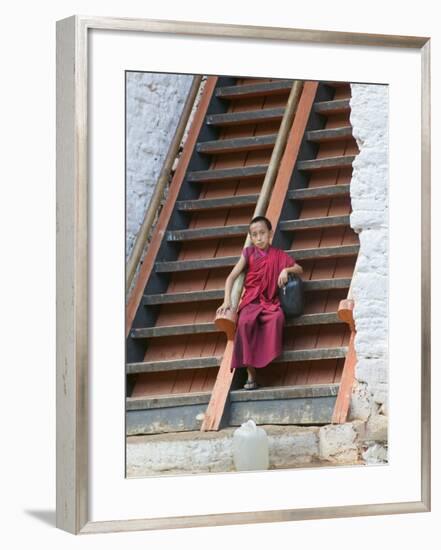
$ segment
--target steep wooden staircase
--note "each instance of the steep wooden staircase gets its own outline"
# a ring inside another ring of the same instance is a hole
[[[306,295],[306,310],[300,318],[286,321],[283,353],[269,367],[257,371],[262,388],[251,392],[242,389],[245,371],[227,377],[232,342],[213,325],[215,311],[223,299],[225,279],[241,253],[292,85],[292,81],[209,77],[167,198],[127,308],[127,435],[219,428],[226,425],[237,426],[251,417],[259,424],[322,424],[345,421],[354,360],[353,343],[354,328],[347,299],[359,247],[357,235],[349,227],[351,166],[357,152],[349,120],[350,85],[346,84],[305,82],[300,100],[266,214],[276,226],[273,244],[288,251],[303,266]],[[347,305],[346,311],[339,314],[342,302]]]

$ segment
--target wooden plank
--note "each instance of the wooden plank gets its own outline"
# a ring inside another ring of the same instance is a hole
[[[143,397],[129,398],[126,399],[126,410],[142,410],[163,408],[170,407],[177,407],[187,405],[204,404],[208,403],[210,396],[210,392],[194,392],[190,393],[173,395],[161,395],[147,398]]]
[[[230,369],[234,344],[234,340],[228,340],[220,367],[216,379],[208,406],[205,412],[205,416],[201,426],[201,431],[218,430],[224,417],[226,402],[233,378],[234,372]]]
[[[210,198],[206,199],[186,200],[176,202],[178,210],[182,211],[193,212],[216,209],[235,208],[246,206],[252,206],[256,204],[258,199],[258,194],[250,194],[248,195],[236,195],[229,197]]]
[[[340,88],[347,88],[350,84],[351,83],[339,81],[322,81],[322,83],[326,85],[337,89]]]
[[[271,148],[275,143],[277,134],[246,137],[231,139],[220,139],[212,141],[208,141],[197,144],[197,151],[201,154],[207,154],[212,155],[230,153],[236,153],[246,151],[252,151]]]
[[[234,426],[239,426],[251,418],[259,425],[268,425],[272,424],[281,425],[323,425],[331,423],[332,413],[336,399],[335,395],[326,397],[285,399],[254,401],[232,402],[230,406],[229,417],[229,425]]]
[[[182,303],[197,302],[223,299],[224,295],[224,289],[207,290],[182,292],[173,292],[162,294],[145,295],[143,298],[143,305],[159,305],[173,303]],[[349,288],[350,283],[350,279],[345,278],[339,279],[315,280],[307,281],[303,281],[304,290],[307,292],[328,289]]]
[[[135,328],[130,331],[130,337],[139,339],[153,338],[182,335],[199,334],[204,334],[218,332],[218,331],[213,323],[194,323],[190,324],[186,324],[165,326],[159,326],[143,328]]]
[[[344,322],[338,318],[337,313],[309,313],[305,315],[301,315],[292,319],[287,319],[285,322],[285,327],[294,327],[312,325],[331,325]]]
[[[296,189],[288,191],[287,198],[293,200],[318,199],[336,197],[345,196],[349,196],[350,192],[350,184],[342,184],[340,185],[334,185],[318,187],[309,187],[301,189]]]
[[[307,132],[307,140],[312,142],[319,143],[331,141],[343,140],[352,137],[352,126],[347,126],[339,128],[331,128],[320,130],[315,130]]]
[[[298,249],[291,251],[286,251],[298,261],[314,259],[315,260],[336,258],[353,256],[357,256],[359,249],[359,245],[345,245],[341,246],[335,246],[314,248],[302,249]]]
[[[314,111],[319,114],[324,115],[338,114],[342,113],[346,113],[350,112],[350,99],[340,99],[338,100],[333,100],[329,101],[317,102],[314,105]]]
[[[157,409],[135,410],[126,412],[126,436],[148,435],[183,432],[190,431],[196,431],[200,429],[201,422],[198,418],[202,418],[206,405],[202,404],[199,405],[191,405],[172,408]]]
[[[215,96],[224,99],[242,99],[252,97],[275,95],[285,93],[289,93],[291,90],[293,82],[292,80],[278,80],[280,81],[265,82],[256,84],[240,85],[220,87],[216,89]]]
[[[153,372],[162,372],[182,369],[220,367],[221,357],[198,357],[196,358],[189,358],[173,360],[158,361],[131,363],[126,364],[126,373],[131,374]],[[347,346],[337,348],[320,348],[301,350],[289,350],[285,351],[272,362],[277,363],[293,361],[321,360],[339,358],[345,358],[348,350]],[[214,332],[216,330],[213,323]]]
[[[126,364],[126,374],[132,374],[170,371],[184,369],[196,369],[214,367],[218,367],[221,361],[221,357],[199,357],[195,358],[189,358],[172,360],[145,362],[131,363]]]
[[[239,259],[239,256],[228,256],[226,257],[217,257],[198,260],[187,260],[164,262],[157,262],[155,266],[155,271],[159,273],[164,272],[173,272],[190,271],[204,269],[214,269],[218,268],[231,267],[235,265]]]
[[[189,172],[186,179],[190,182],[197,182],[202,183],[217,182],[240,179],[253,178],[265,175],[268,167],[268,165],[265,164],[261,165],[241,167],[237,168],[237,167],[225,169],[213,169]]]
[[[340,387],[332,417],[332,423],[342,423],[346,422],[349,410],[353,386],[355,378],[356,353],[354,344],[355,338],[355,331],[352,331],[349,343],[347,356],[343,367],[343,371],[340,383]]]
[[[154,266],[154,262],[162,242],[162,238],[171,217],[175,203],[185,176],[198,135],[202,125],[217,81],[217,77],[208,77],[199,105],[194,118],[181,156],[176,170],[169,188],[167,200],[161,211],[153,236],[143,260],[135,286],[130,296],[126,311],[126,334],[128,334],[132,325],[138,307],[141,301],[144,289],[150,276]]]
[[[160,305],[174,303],[183,303],[204,301],[213,300],[222,300],[224,296],[224,289],[216,289],[214,290],[188,291],[189,292],[174,292],[163,294],[159,294],[145,295],[143,298],[143,305]]]
[[[206,124],[213,126],[225,126],[246,124],[262,122],[277,121],[281,120],[283,118],[284,108],[275,108],[273,109],[264,109],[253,111],[245,111],[225,113],[221,114],[209,115],[206,118]]]
[[[296,361],[312,361],[328,359],[332,359],[345,358],[348,351],[348,347],[338,347],[334,348],[317,348],[301,350],[286,350],[277,358],[272,362],[276,363]]]
[[[130,335],[133,338],[156,338],[170,336],[176,336],[196,334],[206,334],[219,332],[214,323],[208,322],[206,323],[198,323],[175,325],[160,327],[137,328],[131,330]],[[307,314],[294,318],[287,318],[285,322],[285,327],[317,325],[336,324],[344,323],[336,313],[315,313],[313,314]]]
[[[272,388],[259,388],[252,391],[242,390],[235,390],[230,392],[230,398],[231,402],[261,401],[287,399],[306,398],[313,398],[335,396],[338,394],[339,384],[317,384],[315,385],[301,385]]]
[[[155,271],[158,273],[165,273],[189,271],[204,269],[212,269],[228,267],[233,267],[238,261],[240,256],[227,256],[225,257],[217,257],[198,260],[182,260],[166,262],[157,262],[155,265]],[[300,250],[286,250],[285,252],[298,261],[315,259],[316,260],[357,255],[359,250],[359,245],[351,245],[349,246],[316,248]]]
[[[321,290],[342,289],[349,288],[351,283],[351,278],[335,278],[333,279],[329,279],[304,281],[303,284],[305,291],[317,291]]]
[[[219,238],[243,236],[248,233],[249,225],[244,225],[213,227],[208,227],[193,229],[188,229],[169,231],[166,232],[166,237],[168,241],[182,241]]]
[[[280,231],[289,231],[304,230],[320,228],[325,228],[342,226],[350,224],[350,218],[349,214],[344,216],[330,216],[318,218],[306,218],[294,220],[291,220],[280,222]]]
[[[126,433],[128,436],[135,435],[165,433],[170,433],[199,430],[201,425],[203,414],[209,400],[210,394],[208,391],[203,394],[198,394],[194,393],[186,396],[165,396],[161,398],[141,399],[127,401],[126,410]]]
[[[343,423],[346,421],[350,405],[352,390],[355,378],[355,367],[357,359],[355,349],[355,325],[353,317],[354,301],[350,299],[340,301],[338,312],[338,316],[349,325],[351,332],[348,348],[348,353],[343,368],[339,392],[335,406],[332,423]]]
[[[326,170],[352,166],[352,164],[356,157],[355,155],[348,155],[346,156],[340,156],[325,158],[320,158],[311,160],[307,160],[299,162],[297,166],[299,170],[306,171]]]

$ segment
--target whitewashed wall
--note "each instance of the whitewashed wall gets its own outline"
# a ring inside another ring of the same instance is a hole
[[[381,462],[386,458],[387,426],[388,367],[388,180],[388,86],[353,84],[351,102],[351,121],[354,136],[360,150],[353,164],[353,173],[351,183],[351,201],[352,205],[351,226],[360,236],[360,249],[357,268],[353,281],[354,317],[357,334],[355,340],[357,360],[355,375],[357,381],[351,405],[351,419],[366,421],[366,432],[364,436],[366,443],[365,459],[374,462]]]
[[[192,76],[184,75],[153,73],[128,72],[126,79],[126,156],[127,162],[126,179],[126,259],[130,254],[133,244],[143,219],[146,208],[151,197],[171,141],[178,123],[192,80]]]

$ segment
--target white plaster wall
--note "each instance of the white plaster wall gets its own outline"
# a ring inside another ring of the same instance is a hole
[[[192,75],[184,75],[153,73],[128,72],[126,78],[126,157],[127,161],[126,174],[126,260],[130,253],[143,218],[176,128],[192,81]]]
[[[367,441],[387,442],[388,349],[388,145],[388,87],[384,85],[351,84],[351,112],[350,119],[353,129],[353,133],[360,151],[354,162],[351,184],[351,201],[352,205],[351,226],[360,236],[360,250],[356,270],[353,280],[354,317],[357,332],[355,342],[357,361],[355,373],[356,383],[351,406],[351,419],[367,420],[365,437]],[[384,459],[384,446],[376,444],[367,450],[366,459],[370,460],[380,456]]]
[[[230,427],[217,432],[189,432],[127,437],[127,477],[141,477],[153,475],[234,471],[233,435],[237,428]],[[321,427],[280,426],[272,425],[261,426],[266,432],[268,439],[269,463],[270,469],[342,465],[349,464],[363,464],[360,454],[364,433],[361,422],[355,421],[341,425],[333,425]]]

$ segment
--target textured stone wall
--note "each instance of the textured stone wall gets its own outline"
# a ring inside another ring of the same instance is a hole
[[[126,181],[126,258],[129,256],[154,188],[176,128],[192,81],[192,76],[183,75],[152,73],[128,72],[126,80],[126,107],[127,111],[126,126],[126,152],[127,158]]]
[[[354,136],[360,150],[354,162],[351,184],[351,200],[352,206],[351,225],[360,237],[360,250],[356,272],[353,279],[354,317],[357,332],[355,342],[357,361],[355,373],[356,383],[351,405],[350,419],[366,421],[364,457],[368,462],[385,462],[387,445],[388,354],[388,162],[388,87],[383,85],[351,84],[351,121]]]
[[[127,437],[127,477],[142,477],[151,475],[220,472],[228,472],[235,471],[233,455],[233,434],[237,428],[226,428],[218,432],[187,432],[168,434]],[[358,445],[360,427],[364,424],[358,420],[343,425],[316,427],[280,426],[269,425],[262,428],[267,432],[269,452],[269,469],[275,469],[306,467],[333,466],[349,464],[364,464],[360,459]]]

